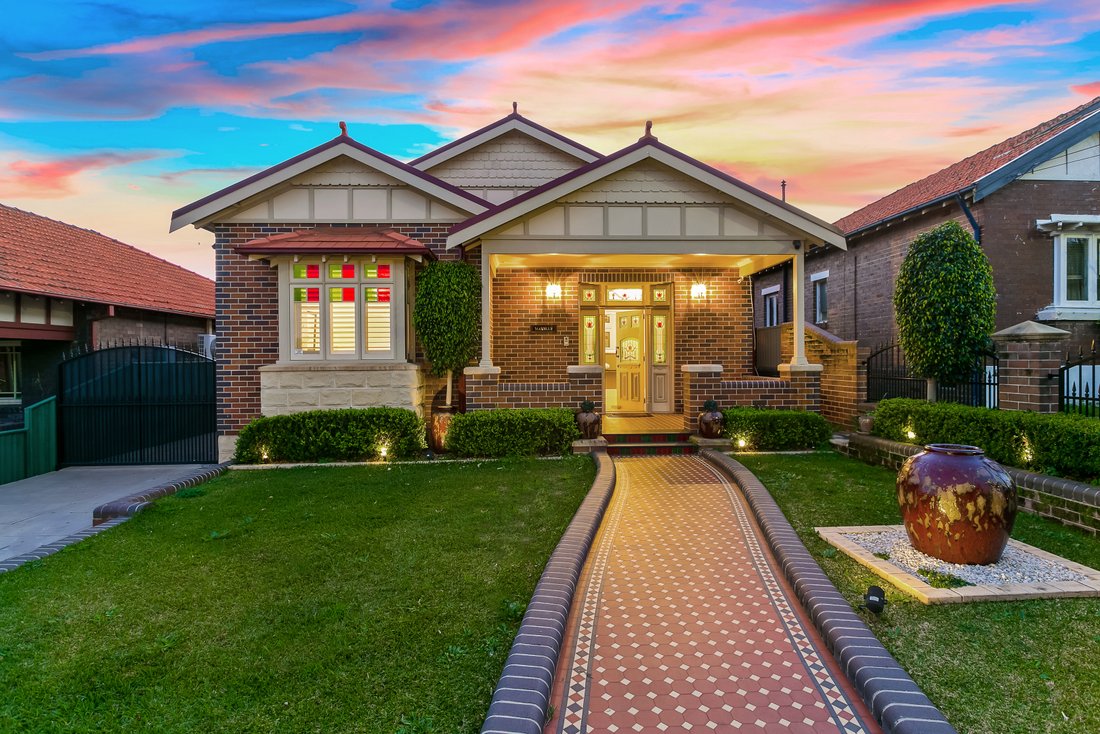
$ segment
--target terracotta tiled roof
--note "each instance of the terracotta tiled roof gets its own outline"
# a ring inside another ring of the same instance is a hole
[[[75,300],[212,318],[215,313],[214,281],[99,233],[0,204],[0,289],[10,290]]]
[[[923,206],[970,190],[984,177],[1011,162],[1080,122],[1100,104],[1100,96],[1089,102],[945,168],[940,171],[908,185],[838,220],[835,224],[848,236]]]
[[[340,253],[403,254],[416,254],[432,257],[432,251],[420,242],[391,229],[319,227],[278,234],[250,241],[235,248],[238,253],[249,254]]]

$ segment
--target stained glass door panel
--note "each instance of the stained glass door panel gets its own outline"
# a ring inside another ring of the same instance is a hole
[[[646,334],[644,313],[641,309],[617,312],[617,364],[617,385],[619,409],[625,412],[642,412],[646,411],[645,396],[645,373],[646,359],[645,348]]]

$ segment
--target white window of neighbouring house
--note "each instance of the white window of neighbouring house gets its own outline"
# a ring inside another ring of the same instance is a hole
[[[20,387],[20,348],[18,342],[0,342],[0,404],[19,402],[21,396]]]
[[[293,360],[392,360],[398,357],[397,347],[402,340],[397,332],[404,319],[395,317],[394,303],[403,303],[402,288],[403,263],[399,260],[347,259],[339,257],[326,261],[301,259],[288,265],[289,319],[289,357]]]
[[[817,273],[812,274],[810,278],[813,288],[814,324],[823,324],[828,322],[828,298],[827,287],[829,271],[822,271]]]
[[[769,327],[778,326],[780,323],[780,286],[772,286],[761,291],[763,298],[764,320],[764,326]]]
[[[1063,290],[1064,302],[1068,305],[1098,305],[1098,280],[1099,280],[1097,263],[1100,252],[1100,237],[1091,234],[1090,236],[1063,236],[1063,255],[1064,259]]]

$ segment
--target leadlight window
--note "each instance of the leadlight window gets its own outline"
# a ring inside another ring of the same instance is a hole
[[[326,262],[295,261],[290,267],[291,320],[290,329],[290,359],[297,360],[393,359],[398,341],[395,334],[396,322],[393,309],[397,273],[401,271],[401,263],[369,261],[337,260]]]

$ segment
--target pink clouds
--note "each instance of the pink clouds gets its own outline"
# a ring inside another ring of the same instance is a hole
[[[74,194],[76,189],[74,179],[83,173],[111,168],[153,158],[155,154],[144,152],[98,152],[38,161],[19,159],[9,161],[0,167],[0,196],[24,198],[56,198]]]

